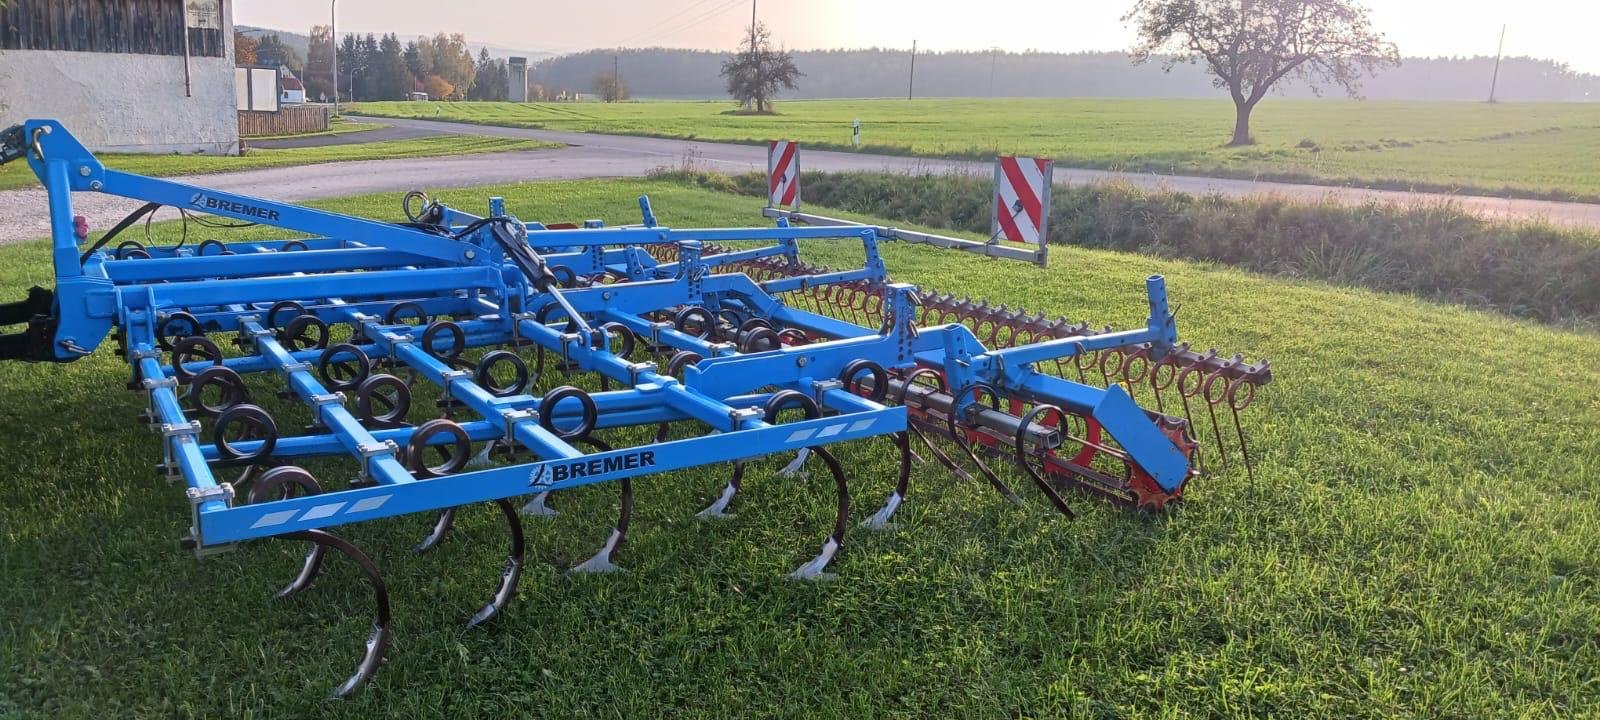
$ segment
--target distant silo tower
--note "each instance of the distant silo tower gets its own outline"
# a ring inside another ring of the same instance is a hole
[[[509,93],[509,99],[514,102],[528,102],[527,57],[509,57],[510,88]]]

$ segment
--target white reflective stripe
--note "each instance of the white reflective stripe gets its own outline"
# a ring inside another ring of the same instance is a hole
[[[384,495],[376,497],[362,499],[353,504],[346,512],[346,514],[374,510],[380,507],[390,499],[393,495]]]
[[[265,514],[249,527],[252,529],[275,526],[285,523],[298,514],[299,510],[288,510]]]
[[[801,430],[798,430],[790,434],[786,440],[786,442],[794,442],[804,440],[810,437],[815,433],[815,429],[805,429]]]
[[[855,423],[850,426],[849,431],[853,433],[862,431],[870,427],[875,423],[875,419],[865,419],[867,420],[862,420]]]
[[[314,520],[333,515],[341,508],[347,504],[346,502],[337,502],[317,506],[308,510],[299,518],[301,521]]]
[[[847,423],[842,423],[829,426],[820,431],[817,435],[819,439],[833,436],[838,434],[844,430],[848,425]]]
[[[1043,198],[1043,174],[1038,162],[1032,158],[1014,158],[1021,173],[1027,180],[1029,187],[1032,191],[1035,198]]]

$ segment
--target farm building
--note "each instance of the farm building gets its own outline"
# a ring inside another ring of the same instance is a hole
[[[11,0],[0,4],[0,128],[30,118],[58,118],[92,150],[112,152],[238,154],[239,148],[232,41],[232,0]]]
[[[289,73],[284,71],[280,78],[282,92],[280,100],[282,104],[289,105],[302,104],[306,103],[306,90],[301,80]]]

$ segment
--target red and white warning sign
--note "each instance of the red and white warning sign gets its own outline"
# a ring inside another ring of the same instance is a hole
[[[1047,159],[1008,157],[1002,156],[996,160],[995,179],[994,218],[991,237],[1042,246],[1046,235],[1050,204],[1053,161]]]
[[[800,205],[800,166],[798,154],[798,144],[789,140],[770,141],[768,158],[769,178],[769,207],[781,207],[788,206],[798,210]]]

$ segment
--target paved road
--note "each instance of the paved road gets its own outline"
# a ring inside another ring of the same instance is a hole
[[[658,168],[687,165],[733,173],[761,170],[765,167],[765,148],[746,145],[493,127],[432,121],[381,119],[385,123],[419,132],[446,132],[551,141],[570,145],[566,148],[510,153],[337,163],[225,173],[178,179],[222,190],[287,201],[294,201],[370,193],[542,180],[639,176]],[[1410,204],[1453,203],[1487,218],[1546,221],[1560,225],[1600,230],[1600,204],[1572,203],[1373,190],[1222,179],[1058,168],[1054,176],[1058,183],[1122,182],[1151,189],[1243,196],[1276,195],[1304,201],[1330,200],[1357,204],[1371,201]],[[987,178],[993,171],[986,162],[925,159],[807,150],[801,158],[807,170],[963,173]],[[39,237],[49,232],[43,190],[0,191],[0,243]],[[106,229],[139,204],[87,193],[75,198],[75,213],[87,216],[93,229]],[[176,216],[175,211],[164,209],[160,219]]]
[[[386,141],[405,140],[437,136],[448,134],[444,131],[424,128],[389,126],[360,131],[299,137],[288,137],[273,139],[244,139],[245,146],[254,149],[286,149],[358,144]]]

